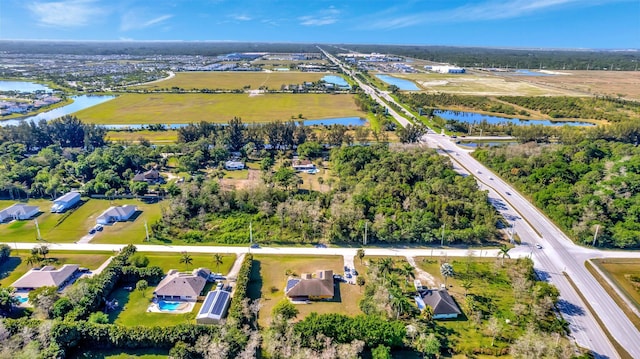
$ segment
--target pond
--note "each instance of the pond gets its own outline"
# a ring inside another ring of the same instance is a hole
[[[107,101],[116,97],[106,95],[96,96],[82,95],[80,96],[74,96],[70,98],[75,102],[68,105],[25,118],[0,121],[0,126],[17,125],[24,121],[35,122],[39,122],[40,120],[44,120],[48,121],[57,118],[74,113],[81,110]]]
[[[44,85],[39,84],[31,82],[21,81],[0,81],[0,91],[11,91],[31,93],[38,91],[52,92],[52,89]]]
[[[347,82],[343,77],[335,75],[326,75],[320,79],[328,83],[331,83],[343,88],[350,88],[349,84]]]
[[[386,83],[397,86],[400,90],[407,91],[418,91],[420,90],[414,82],[404,79],[397,78],[392,76],[381,74],[376,74],[375,76]]]
[[[329,126],[327,125],[332,125],[357,126],[364,126],[367,122],[366,120],[359,117],[346,117],[344,118],[334,118],[315,120],[307,120],[303,121],[305,126],[322,125]]]
[[[592,123],[576,121],[561,121],[539,120],[527,120],[517,119],[488,115],[478,113],[461,111],[437,110],[433,114],[447,120],[455,120],[466,123],[480,123],[484,120],[490,124],[501,124],[507,122],[513,123],[517,125],[533,125],[556,126],[561,126],[565,125],[574,126],[595,126]]]
[[[527,76],[555,76],[552,74],[539,72],[537,71],[533,71],[526,69],[519,69],[514,72],[509,73],[507,73],[512,75]]]

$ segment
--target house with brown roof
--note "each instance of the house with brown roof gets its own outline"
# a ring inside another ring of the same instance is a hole
[[[75,275],[79,272],[79,265],[73,264],[66,264],[57,270],[52,266],[45,266],[41,268],[35,268],[30,270],[11,285],[14,288],[18,291],[27,291],[46,286],[53,286],[60,289],[75,279]]]
[[[195,302],[202,292],[211,273],[210,269],[204,268],[196,268],[191,273],[187,272],[181,272],[172,269],[168,273],[160,282],[153,293],[155,298],[163,300],[176,300],[191,301]]]
[[[300,278],[289,278],[286,285],[285,293],[287,297],[293,301],[320,300],[334,298],[334,287],[333,270],[317,270],[315,277],[309,273],[303,273]]]
[[[145,182],[149,184],[161,183],[165,181],[164,180],[161,176],[158,170],[154,168],[148,171],[141,173],[137,173],[132,180],[134,182]]]

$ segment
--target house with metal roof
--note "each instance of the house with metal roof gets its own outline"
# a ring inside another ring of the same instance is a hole
[[[11,285],[14,288],[18,291],[27,291],[46,286],[53,286],[59,289],[63,288],[67,284],[71,282],[79,271],[79,265],[73,264],[66,264],[57,270],[52,266],[45,266],[41,268],[35,268],[30,270]]]
[[[316,272],[315,277],[308,273],[303,273],[300,278],[289,278],[286,285],[285,292],[288,298],[294,301],[316,300],[329,299],[334,297],[334,287],[333,270],[320,270]]]
[[[30,218],[34,216],[39,212],[39,208],[36,206],[31,206],[21,203],[17,203],[0,211],[0,223],[9,220],[25,220]]]
[[[433,319],[444,319],[455,318],[462,313],[454,299],[449,294],[446,289],[434,290],[420,291],[418,296],[416,296],[416,301],[419,307],[422,311],[428,304],[433,310]]]
[[[81,196],[79,192],[69,192],[61,196],[54,200],[51,209],[51,213],[61,213],[72,207],[80,202]]]
[[[136,212],[137,208],[133,205],[124,205],[122,206],[113,206],[109,208],[100,215],[95,221],[99,224],[109,224],[114,223],[120,221],[126,221],[130,219],[132,215]]]
[[[181,272],[172,269],[168,273],[161,281],[156,288],[153,294],[158,300],[172,300],[195,301],[202,292],[211,273],[210,269],[204,268],[196,268],[191,273],[187,272]]]
[[[215,290],[208,293],[199,312],[196,317],[196,324],[218,324],[226,314],[230,304],[231,298],[230,292],[221,290]]]

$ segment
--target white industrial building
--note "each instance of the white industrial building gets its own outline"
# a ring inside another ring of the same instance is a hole
[[[434,66],[428,65],[424,67],[424,68],[429,71],[438,73],[447,74],[462,74],[466,72],[467,71],[463,68],[457,67],[449,65],[436,65]]]
[[[52,201],[54,202],[51,208],[51,213],[61,213],[72,207],[77,204],[81,200],[81,196],[79,192],[70,192]]]

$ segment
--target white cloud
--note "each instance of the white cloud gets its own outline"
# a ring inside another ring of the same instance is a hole
[[[304,16],[299,17],[300,24],[306,26],[320,26],[329,25],[337,22],[340,11],[332,6],[327,9],[319,11],[317,14]]]
[[[81,27],[94,22],[96,17],[102,15],[108,11],[96,5],[97,0],[64,0],[53,2],[36,1],[27,5],[28,10],[36,17],[39,24],[44,26],[55,27]]]
[[[247,15],[242,14],[240,15],[232,15],[231,18],[235,20],[242,21],[249,21],[253,20],[253,18]]]
[[[485,21],[516,18],[546,11],[551,11],[572,6],[590,6],[613,2],[626,1],[624,0],[505,0],[491,0],[480,3],[474,3],[447,10],[419,12],[407,15],[393,17],[388,14],[383,20],[377,20],[369,23],[363,26],[365,28],[388,29],[402,28],[431,23],[448,23],[478,21]],[[374,18],[380,18],[376,14]]]
[[[127,12],[122,16],[120,28],[122,31],[126,31],[138,29],[142,29],[156,25],[160,24],[173,17],[171,14],[167,14],[155,17],[150,19],[144,15],[144,10],[138,10],[131,10]]]

